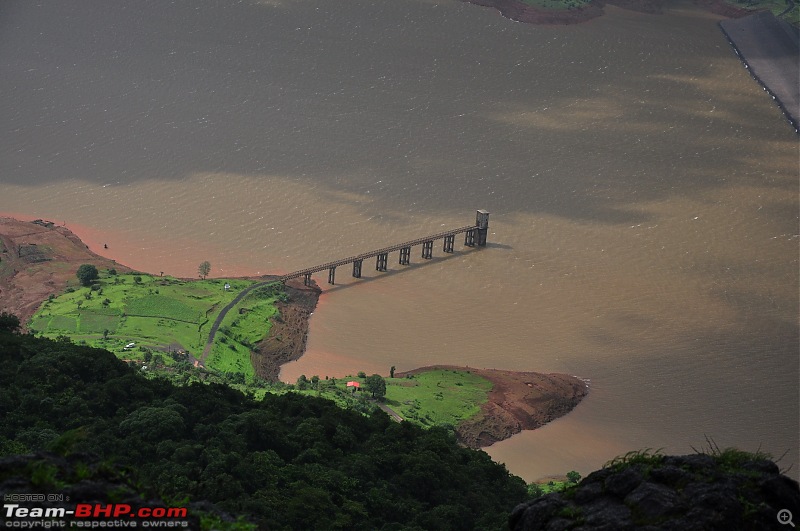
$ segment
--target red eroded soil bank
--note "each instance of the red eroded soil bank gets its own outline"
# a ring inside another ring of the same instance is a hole
[[[257,375],[269,381],[275,382],[279,380],[281,365],[298,359],[304,354],[308,335],[309,319],[317,304],[321,291],[316,285],[306,287],[301,281],[293,280],[286,283],[286,291],[290,299],[287,303],[277,302],[278,315],[273,318],[269,335],[256,345],[256,351],[251,354],[251,361]]]

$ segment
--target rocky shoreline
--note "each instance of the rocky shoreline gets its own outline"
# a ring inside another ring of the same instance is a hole
[[[509,528],[515,531],[529,531],[545,529],[597,529],[620,530],[650,529],[693,530],[760,530],[785,528],[776,517],[783,509],[797,514],[800,509],[800,492],[797,482],[783,474],[775,463],[765,454],[748,454],[735,449],[681,456],[671,456],[633,452],[608,464],[565,492],[549,494],[519,505],[514,509],[509,521]]]

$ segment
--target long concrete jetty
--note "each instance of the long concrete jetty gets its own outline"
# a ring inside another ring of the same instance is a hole
[[[333,261],[301,270],[249,286],[240,292],[237,297],[221,310],[212,326],[204,349],[199,359],[201,365],[205,363],[212,350],[215,336],[221,324],[228,312],[238,304],[247,294],[256,289],[262,287],[296,278],[303,277],[306,285],[311,285],[311,275],[316,272],[328,270],[328,282],[334,285],[336,267],[353,263],[352,276],[360,279],[363,260],[376,257],[376,271],[386,271],[388,266],[388,254],[395,251],[400,251],[399,260],[400,265],[410,265],[411,247],[422,245],[422,259],[429,259],[433,258],[433,242],[439,239],[443,240],[443,253],[454,253],[455,238],[456,234],[465,234],[464,245],[468,247],[486,246],[487,241],[489,212],[485,210],[477,210],[475,224],[457,228],[393,245],[354,256]]]
[[[464,245],[468,247],[485,246],[487,240],[489,211],[478,209],[475,224],[457,228],[431,235],[418,238],[361,254],[328,262],[300,270],[281,276],[279,280],[283,282],[295,278],[303,277],[306,285],[311,284],[311,274],[318,272],[328,270],[328,284],[335,284],[335,268],[353,263],[352,276],[360,279],[363,261],[370,258],[376,258],[376,271],[387,271],[389,253],[399,251],[399,265],[410,265],[411,248],[418,245],[422,245],[421,258],[426,259],[431,259],[433,255],[433,242],[439,239],[443,240],[443,252],[448,253],[454,252],[455,238],[456,234],[465,234]]]

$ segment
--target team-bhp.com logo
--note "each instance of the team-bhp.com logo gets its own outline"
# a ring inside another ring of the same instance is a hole
[[[187,509],[182,507],[141,507],[135,508],[126,504],[95,504],[79,503],[72,509],[61,507],[26,507],[12,503],[5,503],[3,507],[4,527],[24,529],[75,528],[123,528],[127,527],[186,528],[190,524],[185,520],[178,520],[187,518]]]

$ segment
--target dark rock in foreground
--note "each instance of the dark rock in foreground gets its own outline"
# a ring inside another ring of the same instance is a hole
[[[776,520],[780,509],[789,509],[796,519],[800,513],[800,489],[796,481],[781,474],[776,464],[767,459],[736,450],[727,450],[709,455],[669,456],[646,454],[633,454],[614,461],[564,492],[549,494],[517,506],[510,517],[509,526],[513,531],[556,530],[696,530],[710,531],[788,529]]]

